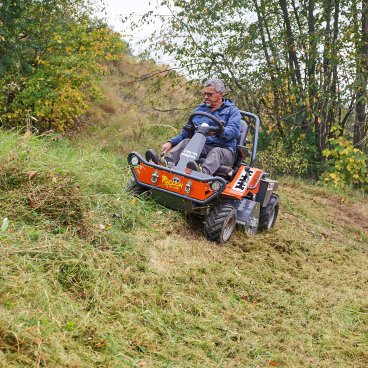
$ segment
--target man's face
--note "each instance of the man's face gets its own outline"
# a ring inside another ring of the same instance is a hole
[[[212,86],[207,86],[209,87],[204,87],[203,91],[205,104],[210,107],[217,107],[221,106],[222,102],[223,94],[222,92],[217,92],[215,88]]]

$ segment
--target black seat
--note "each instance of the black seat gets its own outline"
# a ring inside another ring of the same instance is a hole
[[[248,133],[249,127],[247,123],[243,120],[241,120],[241,125],[240,132],[237,138],[237,145],[240,146],[244,146],[246,138]]]

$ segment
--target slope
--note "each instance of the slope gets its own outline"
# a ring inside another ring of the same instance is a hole
[[[368,238],[368,201],[362,194],[333,192],[314,184],[286,177],[280,179],[281,210],[277,225],[272,231],[252,237],[238,230],[229,245],[220,247],[203,239],[200,225],[190,223],[181,214],[162,208],[148,198],[133,198],[123,191],[129,174],[124,153],[132,149],[141,150],[152,144],[156,147],[179,126],[187,110],[182,98],[183,90],[164,106],[151,105],[146,101],[155,79],[132,78],[137,73],[153,73],[155,67],[147,64],[137,65],[132,62],[121,65],[105,79],[106,91],[110,90],[110,101],[101,102],[89,119],[100,123],[67,138],[52,134],[36,137],[0,131],[0,221],[5,218],[0,234],[0,366],[9,367],[279,367],[363,367],[367,366],[368,280],[367,242]],[[157,112],[171,109],[177,103],[184,112]],[[171,83],[161,80],[167,89]]]

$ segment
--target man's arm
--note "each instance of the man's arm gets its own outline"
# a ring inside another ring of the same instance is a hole
[[[226,141],[229,141],[239,136],[240,130],[240,124],[241,116],[240,112],[238,108],[234,106],[234,107],[231,108],[231,111],[228,119],[227,124],[224,128],[224,132],[221,134],[220,138]]]
[[[187,138],[189,138],[189,134],[185,127],[184,127],[179,135],[173,138],[168,141],[169,142],[174,146],[175,146],[183,140]]]
[[[191,138],[190,130],[188,126],[188,122],[187,122],[179,135],[173,138],[172,138],[167,142],[163,144],[162,148],[162,152],[165,153],[175,146],[183,140],[187,138]],[[201,106],[198,106],[194,111],[194,112],[201,111]]]
[[[175,146],[183,140],[187,138],[190,138],[190,132],[186,124],[179,135],[173,138],[172,138],[167,142],[163,144],[161,148],[163,154],[164,153],[165,153]]]

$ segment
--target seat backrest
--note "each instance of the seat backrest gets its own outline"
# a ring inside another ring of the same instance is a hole
[[[237,138],[237,145],[243,146],[245,142],[247,135],[249,127],[247,123],[243,120],[240,121],[241,125],[240,132]]]

